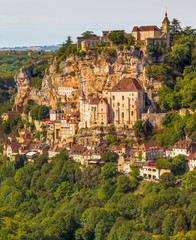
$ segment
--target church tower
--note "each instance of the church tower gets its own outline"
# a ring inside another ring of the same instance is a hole
[[[165,33],[166,33],[167,43],[169,46],[170,42],[170,22],[167,16],[167,12],[165,12],[165,17],[162,23],[162,32]]]

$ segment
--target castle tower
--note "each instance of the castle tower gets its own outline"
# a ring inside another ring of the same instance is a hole
[[[170,42],[170,22],[167,16],[167,12],[165,12],[165,17],[162,23],[162,32],[166,33],[167,43],[169,46]]]

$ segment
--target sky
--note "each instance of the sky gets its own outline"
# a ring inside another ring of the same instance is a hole
[[[76,37],[81,35],[84,31],[89,30],[94,31],[97,35],[101,35],[103,30],[115,30],[117,29],[124,30],[129,34],[132,30],[133,26],[154,25],[161,26],[165,11],[167,9],[169,19],[172,20],[174,18],[178,19],[181,23],[181,27],[190,26],[196,29],[196,0],[96,0],[23,0],[0,0],[0,47],[30,46],[45,45],[49,45],[61,43],[66,40],[67,36],[71,36],[73,41],[76,42]]]

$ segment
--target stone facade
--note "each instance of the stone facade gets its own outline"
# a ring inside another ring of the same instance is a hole
[[[95,126],[106,126],[109,124],[114,124],[115,126],[122,127],[127,126],[132,127],[135,122],[140,119],[145,107],[144,92],[142,88],[136,79],[126,78],[128,79],[123,79],[119,82],[109,91],[105,92],[106,99],[102,98],[92,98],[87,101],[85,98],[83,91],[80,97],[80,113],[81,121],[79,127],[80,128],[90,127]]]
[[[109,111],[109,115],[110,123],[115,125],[116,126],[124,127],[125,126],[132,127],[132,126],[136,121],[140,119],[145,107],[144,92],[142,88],[136,79],[127,78],[129,79],[124,79],[122,80],[113,87],[108,93]]]
[[[165,17],[162,23],[162,30],[161,30],[156,26],[143,26],[139,27],[135,26],[132,31],[132,36],[134,36],[136,40],[144,41],[146,44],[147,45],[154,43],[155,45],[158,44],[159,44],[160,46],[161,42],[165,42],[168,46],[170,43],[170,32],[169,27],[170,23],[166,13],[165,12]]]

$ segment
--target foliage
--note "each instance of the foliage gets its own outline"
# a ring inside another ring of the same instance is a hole
[[[173,174],[171,173],[164,173],[160,176],[159,180],[160,184],[165,188],[172,187],[174,187],[176,180],[175,182],[175,178]]]
[[[82,37],[86,38],[95,37],[96,37],[96,33],[95,35],[93,31],[86,31],[82,33]]]
[[[112,145],[118,145],[118,142],[117,135],[114,134],[110,134],[106,136],[106,140],[107,144]]]
[[[115,44],[117,45],[119,44],[123,44],[124,42],[125,37],[124,36],[124,31],[122,30],[115,30],[110,32],[108,37],[110,41],[111,41]]]
[[[105,162],[112,162],[117,163],[119,156],[118,154],[113,151],[109,151],[111,152],[106,152],[102,154],[102,160]]]
[[[134,46],[135,42],[135,40],[134,36],[130,35],[127,39],[127,43],[132,46]]]
[[[195,233],[194,226],[196,210],[195,205],[195,191],[193,188],[187,189],[183,189],[192,185],[186,173],[183,181],[189,181],[181,188],[172,188],[174,181],[172,174],[162,175],[160,183],[142,182],[136,190],[139,183],[136,179],[139,172],[132,169],[131,177],[117,172],[115,163],[106,163],[103,168],[81,166],[81,165],[68,158],[65,153],[57,154],[49,163],[47,157],[41,156],[36,158],[34,163],[30,163],[25,161],[23,166],[16,168],[14,164],[10,162],[0,163],[0,235],[2,239],[91,239],[110,240],[127,239],[133,240],[142,239],[151,240],[153,235],[159,235],[159,239],[180,239],[179,236],[185,236],[190,239],[194,239]]]
[[[0,55],[0,72],[4,72],[6,74],[18,74],[19,70],[21,67],[29,65],[34,62],[49,58],[50,56],[51,58],[51,53],[43,51],[35,51],[31,52],[31,55],[27,55],[29,51],[2,51]]]
[[[174,144],[175,143],[181,139],[184,139],[186,135],[194,141],[196,140],[196,114],[191,114],[187,112],[182,116],[175,112],[169,112],[164,118],[163,116],[162,122],[164,129],[158,133],[155,137],[155,142],[161,146],[166,147],[173,146]]]
[[[30,113],[33,120],[40,120],[47,119],[49,116],[49,107],[48,107],[45,105],[40,105],[34,104],[31,108],[31,109]]]

